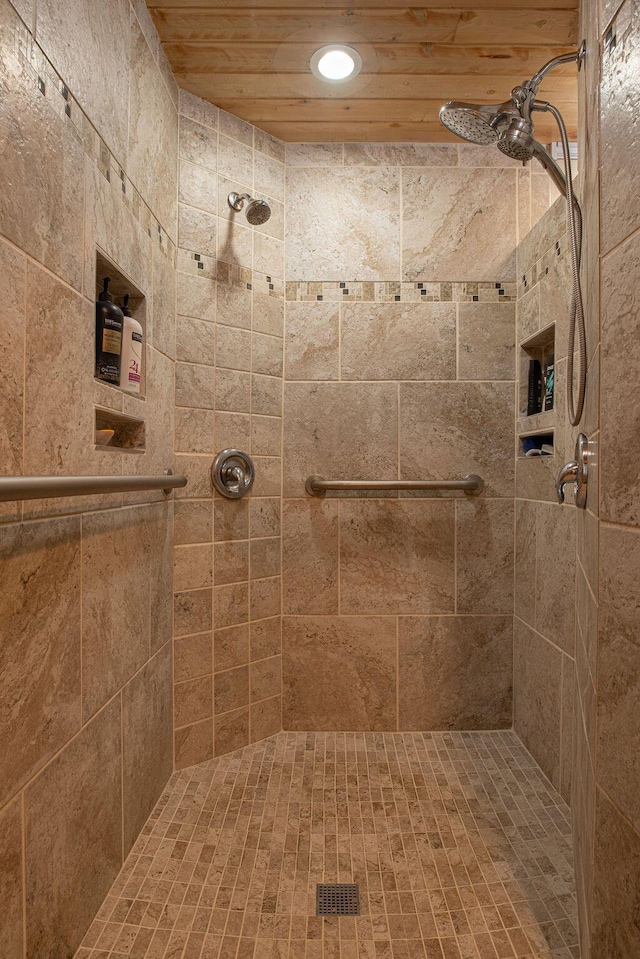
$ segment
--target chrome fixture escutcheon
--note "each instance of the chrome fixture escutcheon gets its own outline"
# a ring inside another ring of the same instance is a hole
[[[218,453],[213,462],[211,469],[211,476],[214,487],[222,495],[228,498],[235,499],[241,498],[249,492],[255,479],[255,468],[252,460],[248,454],[238,449],[228,448]]]
[[[572,482],[574,487],[574,500],[576,507],[582,509],[586,508],[588,476],[588,460],[589,456],[588,439],[584,433],[580,433],[577,437],[575,451],[575,461],[566,464],[559,473],[556,484],[556,491],[559,504],[565,503],[565,492],[564,488],[567,483]]]

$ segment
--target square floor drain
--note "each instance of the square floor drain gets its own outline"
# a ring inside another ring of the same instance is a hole
[[[357,884],[317,884],[317,915],[351,916],[360,915],[359,888]]]

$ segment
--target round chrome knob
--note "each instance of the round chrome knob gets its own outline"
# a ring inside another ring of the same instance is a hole
[[[246,495],[252,487],[255,477],[255,467],[249,455],[238,449],[231,448],[220,451],[214,459],[211,470],[211,476],[214,487],[222,495],[228,498],[239,499]]]

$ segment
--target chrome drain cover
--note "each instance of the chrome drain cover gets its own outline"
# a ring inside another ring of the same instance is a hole
[[[316,900],[317,908],[316,914],[320,916],[355,916],[360,914],[359,889],[358,884],[317,884],[317,896]]]

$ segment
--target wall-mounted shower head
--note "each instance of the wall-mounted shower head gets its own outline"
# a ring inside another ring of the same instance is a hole
[[[511,158],[526,163],[536,156],[540,161],[561,191],[566,195],[567,189],[563,172],[544,147],[534,137],[533,111],[544,111],[557,112],[549,103],[535,99],[541,82],[550,70],[559,65],[573,61],[581,64],[585,54],[584,43],[578,51],[557,57],[547,63],[530,79],[512,89],[510,99],[499,105],[483,105],[453,101],[448,102],[440,109],[439,116],[444,126],[459,137],[470,142],[482,145],[496,144],[502,153]]]
[[[480,145],[488,145],[495,142],[498,138],[498,133],[490,123],[495,116],[497,108],[456,101],[450,101],[440,108],[439,117],[442,124],[453,133],[464,140]]]
[[[518,106],[512,99],[500,104],[492,105],[481,105],[456,101],[447,102],[440,110],[439,117],[444,126],[456,135],[469,142],[480,145],[498,144],[502,132],[513,121],[521,119],[521,114]]]
[[[228,203],[231,209],[237,212],[242,212],[245,202],[247,203],[245,214],[248,221],[251,225],[261,225],[268,221],[271,215],[271,208],[266,200],[253,198],[248,194],[239,194],[236,192],[231,192],[228,197]]]

